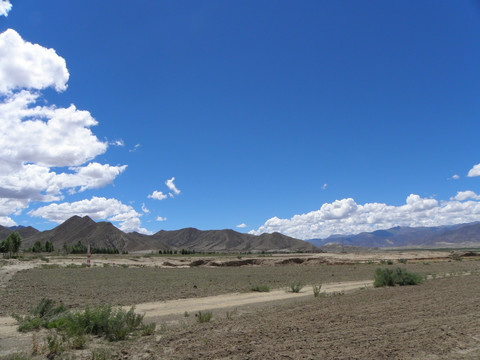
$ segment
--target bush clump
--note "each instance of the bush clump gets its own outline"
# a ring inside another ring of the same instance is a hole
[[[304,284],[300,281],[296,282],[295,282],[290,285],[290,292],[295,293],[299,293],[304,286]]]
[[[197,320],[200,323],[205,323],[210,321],[212,317],[212,313],[210,312],[203,312],[203,313],[200,311],[196,314]]]
[[[383,269],[377,268],[375,274],[374,287],[393,286],[398,285],[402,286],[409,285],[416,285],[422,283],[423,279],[421,275],[414,273],[407,272],[406,270],[400,268],[392,269],[385,268]]]
[[[267,285],[254,285],[251,287],[251,291],[260,292],[268,292],[270,291],[270,287]]]
[[[43,299],[36,308],[32,310],[30,315],[24,317],[14,314],[14,318],[19,322],[19,331],[25,332],[40,328],[55,329],[71,337],[82,339],[82,335],[89,334],[103,336],[110,341],[125,340],[129,334],[142,329],[143,321],[143,315],[136,314],[133,307],[128,311],[121,309],[113,309],[111,305],[103,305],[77,312],[71,312],[62,304],[56,307],[54,299]]]

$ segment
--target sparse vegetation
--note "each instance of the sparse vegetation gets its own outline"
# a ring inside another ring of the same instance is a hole
[[[211,312],[203,312],[203,313],[200,311],[196,314],[197,320],[200,323],[205,323],[210,321],[212,317],[213,316]]]
[[[260,292],[268,292],[270,291],[270,287],[267,285],[254,285],[251,287],[251,291]]]
[[[115,341],[127,339],[128,335],[140,329],[149,332],[150,328],[146,330],[142,327],[143,315],[136,314],[133,307],[128,311],[121,309],[114,310],[111,305],[104,305],[98,306],[92,309],[88,308],[81,312],[77,312],[73,313],[62,304],[56,306],[55,301],[51,299],[43,299],[37,307],[33,309],[30,315],[24,317],[14,314],[14,318],[19,322],[19,326],[18,330],[24,332],[35,330],[41,327],[49,329],[56,329],[71,338],[76,349],[85,345],[84,334],[90,334],[103,336],[110,341]],[[58,348],[56,343],[56,339],[52,334],[51,343],[52,349]]]
[[[319,297],[321,293],[321,289],[322,285],[313,285],[313,291],[314,297]]]
[[[405,264],[407,264],[408,260],[404,258],[400,258],[399,260],[398,258],[398,263]]]
[[[382,269],[378,268],[375,273],[374,287],[393,286],[398,285],[402,286],[407,285],[415,285],[419,284],[423,282],[423,277],[418,274],[407,272],[405,269],[397,268],[394,270],[386,268]]]
[[[304,286],[303,282],[299,281],[290,284],[290,292],[295,293],[299,293]]]

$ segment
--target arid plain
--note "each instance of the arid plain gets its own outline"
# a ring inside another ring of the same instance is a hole
[[[17,331],[17,323],[10,315],[14,313],[25,315],[44,298],[50,298],[74,310],[105,304],[128,308],[135,305],[137,313],[144,314],[144,323],[156,323],[156,330],[149,336],[134,335],[124,341],[110,342],[103,338],[90,336],[83,349],[64,349],[58,358],[92,359],[102,357],[108,359],[254,359],[262,358],[283,359],[382,359],[387,358],[410,359],[477,359],[480,353],[480,300],[480,258],[476,252],[460,251],[418,251],[358,252],[353,253],[163,256],[146,254],[114,256],[94,255],[91,268],[84,268],[85,256],[59,256],[35,257],[27,261],[1,260],[0,309],[0,355],[4,358],[50,358],[45,344],[48,331],[21,333]],[[426,279],[422,285],[372,288],[376,268],[398,268],[419,274]],[[196,316],[199,311],[213,313],[210,322],[200,323]],[[304,287],[297,294],[290,291],[291,285],[299,283]],[[316,285],[322,285],[320,296],[314,297],[312,288]],[[251,291],[257,286],[268,286],[269,292]]]

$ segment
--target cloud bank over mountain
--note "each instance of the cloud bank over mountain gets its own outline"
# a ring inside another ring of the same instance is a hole
[[[408,196],[404,205],[394,206],[381,203],[375,203],[357,204],[352,197],[323,204],[320,209],[305,214],[295,215],[289,219],[283,219],[275,217],[269,219],[257,229],[250,232],[255,235],[277,231],[289,236],[301,239],[326,238],[331,235],[338,234],[354,234],[382,229],[386,229],[396,226],[408,226],[413,227],[447,225],[451,224],[472,222],[480,220],[480,197],[473,191],[458,192],[458,194],[449,201],[439,201],[429,198],[422,198],[418,195],[412,194]]]

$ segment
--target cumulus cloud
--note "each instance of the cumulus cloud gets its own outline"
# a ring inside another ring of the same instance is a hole
[[[459,191],[455,197],[450,198],[450,200],[465,201],[463,200],[471,199],[476,200],[480,200],[480,195],[478,195],[474,192],[469,190],[465,191]]]
[[[242,223],[236,226],[238,228],[245,228],[248,226],[244,223]]]
[[[103,187],[113,182],[115,178],[125,170],[126,166],[113,166],[90,161],[107,150],[108,143],[100,141],[92,132],[90,128],[98,123],[87,111],[77,109],[73,104],[66,108],[60,108],[53,105],[47,106],[39,104],[41,97],[39,91],[51,86],[58,91],[66,90],[69,76],[64,59],[56,54],[54,50],[24,41],[16,31],[10,29],[0,34],[0,223],[6,224],[14,221],[8,216],[17,215],[33,201],[51,202],[63,199],[63,190],[73,193]]]
[[[167,218],[165,217],[158,216],[156,219],[157,221],[162,222],[167,220]]]
[[[289,219],[274,217],[268,220],[256,230],[249,232],[258,235],[262,233],[280,232],[287,235],[301,239],[324,238],[334,234],[354,234],[382,229],[386,229],[396,226],[409,226],[413,227],[426,226],[435,226],[478,221],[480,217],[480,202],[472,200],[466,201],[459,201],[456,197],[452,200],[439,202],[434,199],[422,198],[418,195],[412,194],[407,197],[405,205],[395,206],[379,203],[358,204],[351,198],[337,200],[332,203],[323,204],[320,209],[305,214],[295,215]],[[472,195],[479,196],[474,193],[463,194],[459,195],[463,200],[472,199]]]
[[[58,91],[62,91],[66,89],[69,76],[65,60],[56,54],[55,50],[45,48],[37,44],[33,44],[23,40],[19,34],[13,29],[8,29],[0,35],[0,92],[5,93],[12,90],[25,88],[26,89],[42,89],[53,86]]]
[[[59,204],[55,203],[30,211],[29,215],[43,218],[52,222],[61,223],[75,215],[82,216],[88,216],[95,220],[105,220],[119,223],[119,228],[123,231],[131,232],[136,231],[143,233],[149,233],[149,231],[140,227],[141,222],[140,219],[141,214],[134,210],[130,205],[126,205],[116,199],[111,198],[109,199],[102,197],[91,197],[93,198],[70,203],[67,202]]]
[[[1,0],[0,3],[0,16],[8,16],[8,14],[12,7],[12,5],[9,0]]]
[[[452,179],[457,180],[461,177],[457,174],[454,174],[452,177]]]
[[[165,183],[170,190],[176,195],[180,194],[181,191],[177,189],[174,183],[175,177],[170,178],[172,179],[166,180],[166,182]]]
[[[162,200],[167,198],[168,196],[163,193],[163,192],[155,190],[152,194],[148,195],[148,198],[151,198],[157,200]]]
[[[474,165],[472,169],[470,169],[467,175],[469,177],[473,177],[480,176],[480,164],[476,164],[478,165]]]

